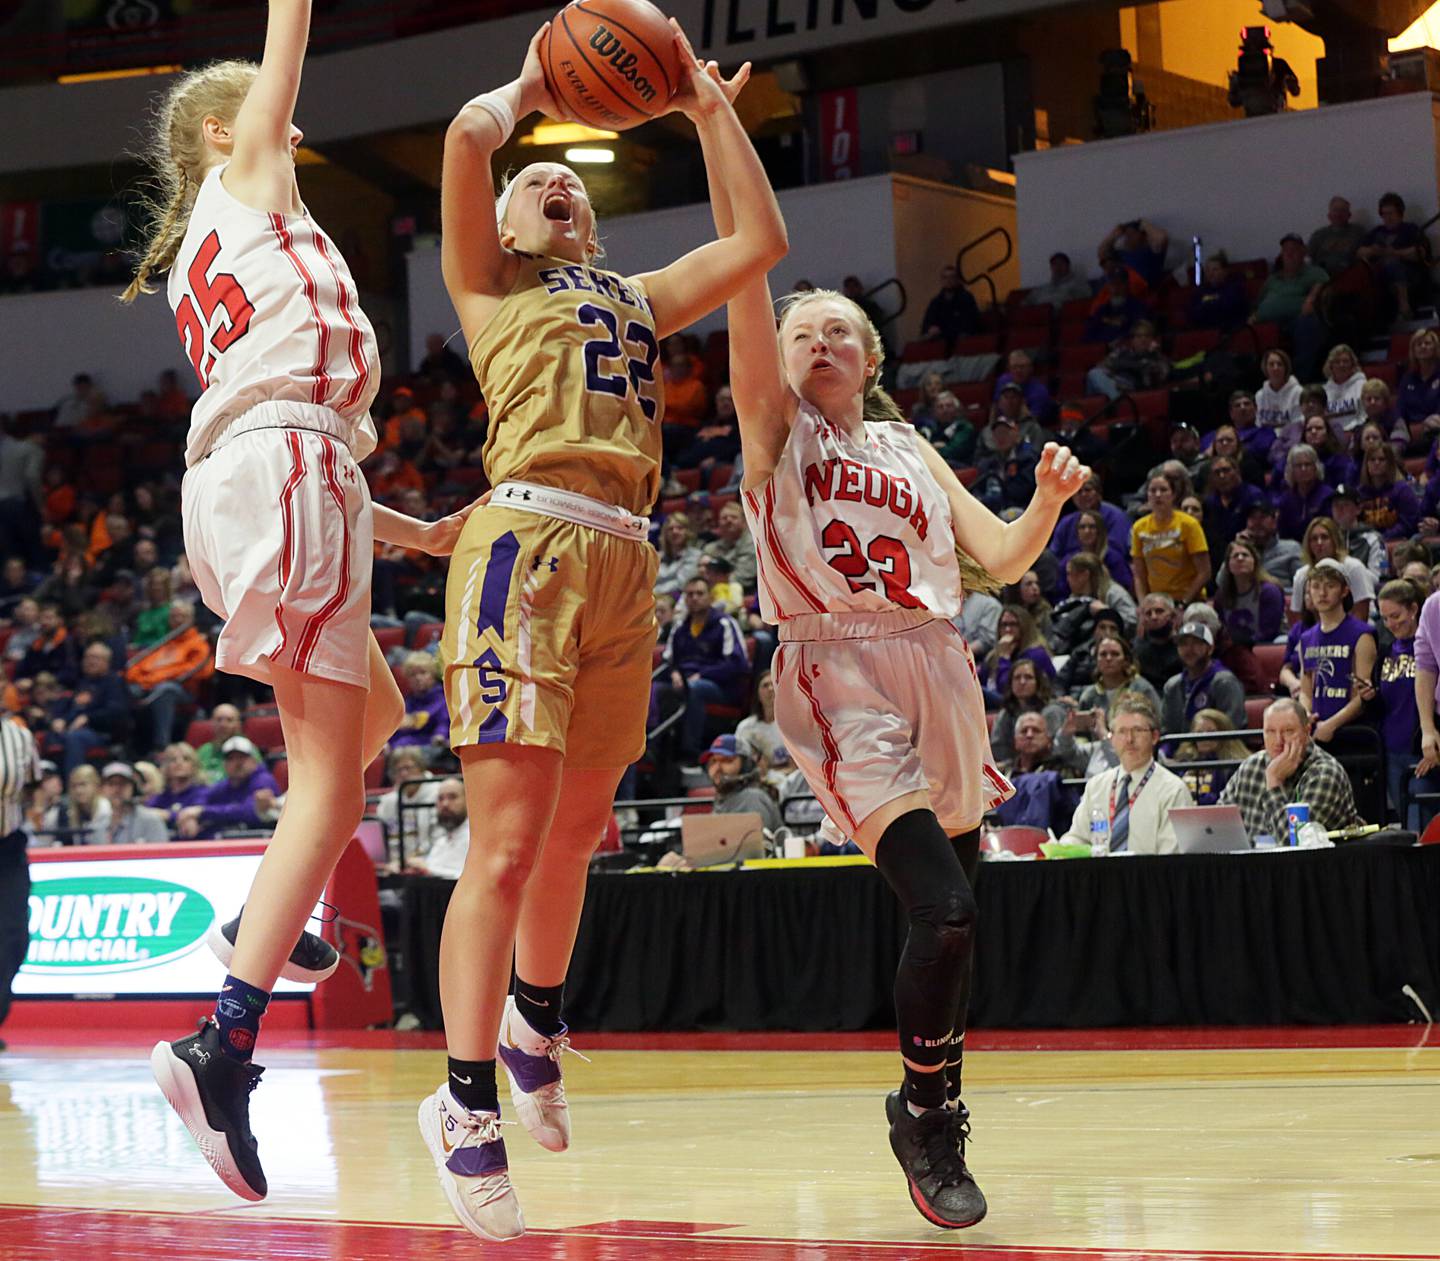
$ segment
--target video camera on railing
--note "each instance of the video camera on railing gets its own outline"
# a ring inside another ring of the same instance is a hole
[[[1300,89],[1298,78],[1284,59],[1272,56],[1273,46],[1269,28],[1262,25],[1242,28],[1237,68],[1230,72],[1228,100],[1231,106],[1243,108],[1247,118],[1283,112],[1287,107],[1287,96],[1298,96]]]

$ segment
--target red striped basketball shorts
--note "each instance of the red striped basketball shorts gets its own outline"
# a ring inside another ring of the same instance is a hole
[[[981,690],[968,643],[948,621],[939,618],[885,637],[783,641],[771,666],[776,690],[776,719],[786,747],[835,826],[850,838],[868,816],[897,797],[925,790],[939,821],[953,835],[977,826],[986,812],[1013,795],[1014,788],[993,763]]]
[[[368,687],[373,528],[368,487],[345,442],[322,432],[299,428],[259,428],[230,437],[187,472],[181,491],[185,549],[196,584],[207,606],[226,621],[217,646],[216,666],[269,684],[275,662],[316,677]]]

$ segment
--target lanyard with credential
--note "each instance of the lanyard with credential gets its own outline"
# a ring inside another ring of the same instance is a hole
[[[1153,774],[1157,763],[1152,760],[1150,767],[1128,799],[1127,810],[1133,812],[1133,806]],[[1112,827],[1115,819],[1116,793],[1119,777],[1111,783],[1109,794],[1109,817]]]

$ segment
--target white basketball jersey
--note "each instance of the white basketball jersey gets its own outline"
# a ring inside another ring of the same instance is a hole
[[[799,615],[926,609],[947,620],[960,614],[962,594],[949,501],[926,464],[919,445],[924,440],[910,425],[896,422],[866,422],[864,441],[855,441],[807,404],[801,404],[773,476],[762,486],[742,494],[743,503],[757,550],[759,599],[764,617],[774,625]]]
[[[203,390],[192,410],[186,453],[187,468],[205,456],[229,424],[259,404],[279,400],[313,404],[334,411],[351,427],[348,440],[357,461],[373,451],[377,437],[368,411],[380,384],[380,366],[374,330],[360,306],[355,283],[339,250],[308,214],[286,215],[246,207],[223,187],[221,165],[208,172],[196,200],[185,237],[169,275],[168,296],[184,346]]]

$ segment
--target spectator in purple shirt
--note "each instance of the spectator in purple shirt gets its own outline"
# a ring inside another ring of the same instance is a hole
[[[445,747],[449,741],[449,715],[439,674],[437,657],[425,652],[412,652],[405,657],[401,667],[405,678],[405,716],[390,742],[391,749],[411,745]]]
[[[1218,569],[1232,539],[1245,528],[1251,508],[1262,498],[1262,492],[1257,487],[1242,480],[1238,464],[1233,458],[1218,456],[1211,461],[1207,482],[1208,492],[1203,499],[1205,535],[1209,541],[1212,566]]]
[[[998,401],[1001,390],[1007,385],[1012,383],[1020,387],[1027,408],[1034,417],[1043,422],[1048,420],[1055,405],[1046,386],[1035,374],[1034,361],[1025,350],[1017,349],[1010,352],[1007,361],[1008,370],[997,379],[994,397]]]
[[[1218,579],[1215,603],[1225,629],[1232,643],[1245,646],[1273,642],[1285,627],[1285,591],[1263,568],[1256,548],[1247,539],[1236,539],[1230,544]]]
[[[177,742],[165,747],[159,765],[166,781],[163,790],[147,799],[146,804],[165,813],[168,825],[175,831],[178,813],[187,807],[201,805],[207,786],[201,781],[199,760],[195,749],[186,742]]]
[[[1440,768],[1440,735],[1436,721],[1436,686],[1440,671],[1440,591],[1427,597],[1422,607],[1414,643],[1415,665],[1415,698],[1421,734],[1421,759],[1416,769],[1417,776],[1426,775]]]
[[[996,705],[1005,692],[1011,669],[1016,661],[1023,658],[1032,660],[1040,671],[1052,681],[1056,676],[1055,667],[1043,639],[1030,614],[1021,606],[1011,604],[1003,608],[998,621],[996,647],[984,658],[980,668],[981,685],[992,691]]]
[[[1364,693],[1358,683],[1371,681],[1376,659],[1376,640],[1368,625],[1349,615],[1350,585],[1344,569],[1338,561],[1328,557],[1314,563],[1307,578],[1307,591],[1317,618],[1317,624],[1302,634],[1299,641],[1302,686],[1300,700],[1315,721],[1313,737],[1322,744],[1330,744],[1343,727],[1359,719],[1364,702]]]
[[[714,606],[711,586],[702,576],[687,580],[684,589],[684,616],[677,619],[661,657],[669,669],[671,686],[686,696],[682,740],[683,752],[696,758],[707,746],[704,739],[707,704],[744,705],[751,671],[742,633],[735,619]]]
[[[1087,510],[1099,513],[1104,523],[1106,533],[1112,542],[1128,553],[1130,539],[1131,521],[1122,508],[1103,500],[1103,485],[1099,476],[1092,473],[1075,493],[1072,499],[1074,510],[1061,517],[1054,531],[1050,547],[1061,564],[1077,551],[1084,550],[1098,553],[1099,549],[1092,546],[1082,546],[1077,536],[1081,512]]]
[[[206,788],[199,804],[183,808],[177,814],[177,832],[182,837],[213,837],[225,829],[255,829],[265,826],[264,819],[273,809],[279,791],[277,782],[264,765],[259,748],[245,736],[234,736],[221,747],[225,779]]]
[[[1440,431],[1440,335],[1433,326],[1417,330],[1410,339],[1408,368],[1400,377],[1397,390],[1397,411],[1399,419],[1405,423],[1409,437],[1408,449],[1417,454],[1425,454]]]
[[[1375,282],[1390,292],[1400,319],[1412,319],[1412,291],[1425,282],[1429,256],[1428,244],[1420,227],[1404,220],[1405,201],[1395,192],[1388,192],[1381,197],[1378,208],[1381,222],[1367,234],[1357,252],[1357,258],[1370,266]]]
[[[1333,488],[1321,480],[1318,456],[1315,449],[1304,443],[1299,443],[1289,448],[1284,474],[1285,489],[1279,495],[1278,532],[1284,538],[1300,540],[1309,521],[1315,517],[1329,514]]]
[[[1230,274],[1228,256],[1222,251],[1216,251],[1204,263],[1201,283],[1191,288],[1188,305],[1190,323],[1196,328],[1227,330],[1234,329],[1245,323],[1248,313],[1248,297],[1243,277]]]
[[[1414,803],[1401,813],[1401,803],[1414,794],[1440,792],[1440,776],[1417,777],[1414,769],[1421,752],[1421,723],[1416,696],[1417,667],[1416,640],[1423,598],[1416,585],[1402,579],[1389,582],[1379,592],[1379,610],[1392,639],[1390,650],[1380,665],[1378,690],[1382,715],[1381,726],[1387,754],[1387,778],[1391,802],[1401,817],[1403,826],[1420,832],[1436,811],[1433,803]]]
[[[1112,579],[1128,591],[1133,591],[1134,577],[1129,555],[1128,518],[1125,542],[1117,542],[1113,535],[1107,533],[1106,522],[1100,511],[1085,509],[1071,515],[1074,520],[1074,547],[1067,549],[1061,564],[1061,571],[1072,556],[1082,551],[1101,557]]]
[[[1376,531],[1387,540],[1409,538],[1416,532],[1421,515],[1419,498],[1404,477],[1392,445],[1386,443],[1375,445],[1365,456],[1364,468],[1358,481],[1360,519],[1365,526]]]
[[[1325,414],[1325,401],[1322,387],[1306,387],[1319,393],[1318,399],[1311,397],[1309,404],[1313,409],[1305,417],[1300,440],[1313,449],[1319,461],[1322,480],[1332,488],[1344,484],[1354,484],[1356,471],[1353,460],[1341,447]],[[1282,461],[1278,467],[1283,471],[1283,460],[1288,458],[1287,447],[1276,444]],[[1308,404],[1302,398],[1302,408]]]

